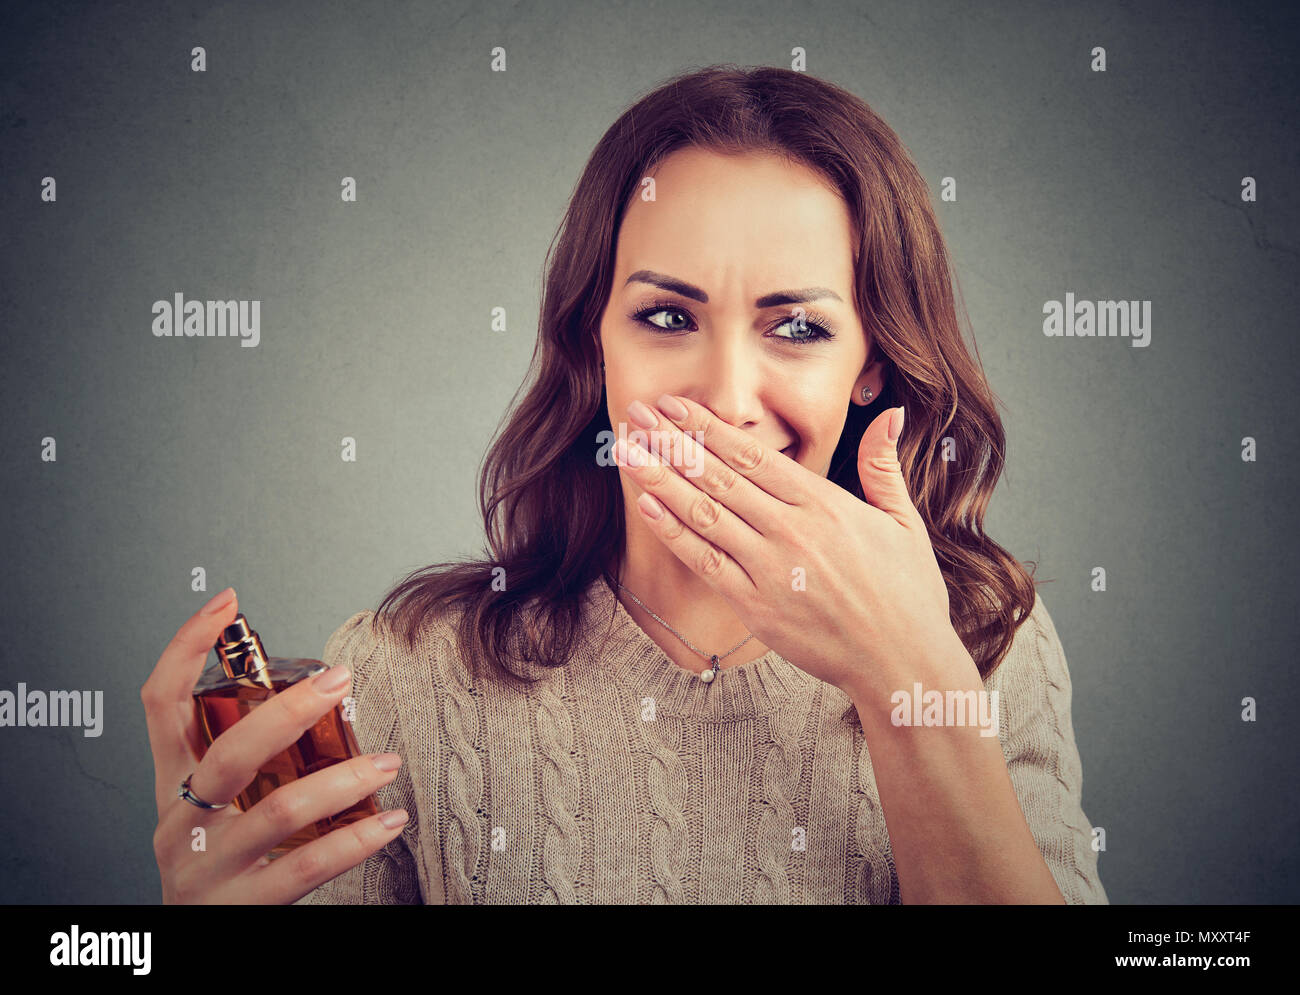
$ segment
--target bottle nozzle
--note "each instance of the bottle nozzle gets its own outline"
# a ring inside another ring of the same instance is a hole
[[[259,636],[251,627],[243,613],[239,612],[231,623],[225,627],[214,648],[219,661],[228,676],[234,678],[245,677],[270,687],[265,671],[268,665],[268,660]]]

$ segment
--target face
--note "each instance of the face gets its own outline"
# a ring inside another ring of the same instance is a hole
[[[626,407],[635,398],[652,405],[664,391],[693,399],[729,423],[823,476],[827,473],[851,403],[860,403],[863,386],[880,395],[882,363],[866,364],[870,344],[853,304],[853,232],[845,201],[814,172],[769,155],[726,156],[690,147],[669,155],[654,173],[656,201],[635,200],[626,212],[618,238],[612,291],[600,325],[610,422],[618,435],[634,432]],[[622,474],[625,489],[636,485]]]

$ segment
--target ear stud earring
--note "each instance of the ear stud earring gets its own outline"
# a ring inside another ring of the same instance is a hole
[[[866,387],[862,387],[862,399],[864,403],[868,403],[874,395],[872,391]]]

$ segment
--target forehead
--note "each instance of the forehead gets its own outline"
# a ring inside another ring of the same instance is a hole
[[[654,178],[654,200],[645,200],[638,191],[626,212],[619,233],[616,269],[622,276],[639,267],[670,271],[682,278],[716,282],[738,274],[756,281],[800,281],[839,284],[841,291],[851,284],[854,243],[848,208],[841,196],[816,171],[771,154],[726,155],[694,147],[670,153],[649,175]]]

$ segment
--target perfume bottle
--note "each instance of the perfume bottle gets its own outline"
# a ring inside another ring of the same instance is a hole
[[[241,611],[217,640],[214,647],[218,662],[203,673],[193,690],[205,752],[215,739],[250,711],[280,692],[327,669],[319,659],[267,657],[259,636],[251,627]],[[243,813],[281,785],[362,753],[342,708],[346,698],[301,735],[295,743],[267,762],[251,782],[233,801]],[[373,794],[347,808],[303,828],[276,846],[267,856],[273,859],[329,832],[378,813],[379,809]]]

